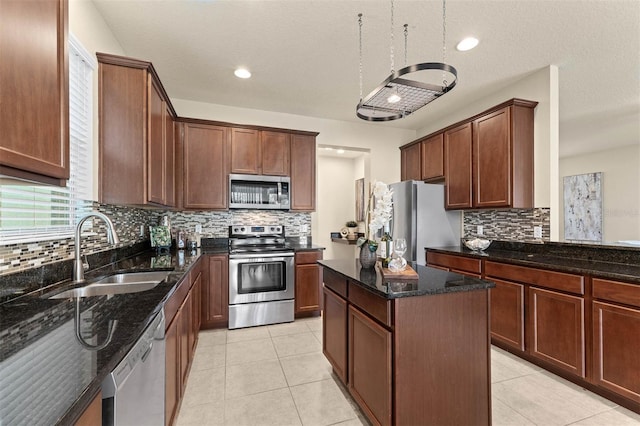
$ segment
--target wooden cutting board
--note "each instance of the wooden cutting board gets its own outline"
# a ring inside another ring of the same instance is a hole
[[[393,271],[387,268],[382,267],[381,262],[377,262],[376,266],[379,270],[383,276],[383,279],[404,279],[402,280],[419,279],[417,272],[409,265],[406,266],[405,270],[401,271]]]

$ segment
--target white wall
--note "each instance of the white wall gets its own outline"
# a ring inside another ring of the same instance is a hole
[[[619,240],[640,240],[640,170],[638,166],[640,159],[640,141],[635,145],[617,148],[576,156],[561,158],[559,165],[560,176],[558,185],[562,189],[563,177],[587,173],[602,172],[603,221],[603,242],[615,242]],[[564,218],[563,194],[560,190],[559,199],[559,218]],[[562,219],[560,225],[561,232],[560,234],[561,240],[564,236],[564,228]]]
[[[556,66],[550,66],[532,73],[510,85],[484,97],[479,101],[472,103],[443,119],[435,120],[417,131],[417,136],[423,136],[474,115],[512,98],[520,98],[539,102],[535,111],[534,122],[534,164],[535,170],[534,193],[534,207],[549,207],[551,211],[551,238],[556,240],[559,233],[558,206],[558,153],[559,139],[558,70]]]
[[[124,50],[107,25],[103,18],[95,7],[92,1],[82,0],[69,0],[69,30],[78,40],[89,53],[95,58],[95,52],[102,52],[120,55],[125,55]],[[98,69],[94,70],[94,87],[93,112],[94,118],[93,127],[94,153],[93,166],[94,173],[93,188],[94,200],[98,199]]]

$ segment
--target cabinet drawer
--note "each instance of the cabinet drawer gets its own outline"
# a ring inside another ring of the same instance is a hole
[[[347,298],[347,279],[341,275],[334,272],[326,268],[322,268],[323,278],[323,282],[325,286],[329,288],[342,297]]]
[[[350,283],[349,287],[348,298],[349,301],[377,320],[390,327],[392,325],[391,314],[391,306],[390,301],[379,296],[377,296],[353,283]]]
[[[607,300],[633,306],[640,307],[640,285],[629,284],[615,281],[594,278],[592,282],[593,284],[593,298]]]
[[[582,276],[540,269],[537,269],[487,261],[485,263],[485,277],[492,277],[501,278],[509,280],[567,292],[584,295],[584,279]]]
[[[295,258],[296,264],[315,264],[317,260],[322,260],[322,251],[309,251],[307,252],[300,252],[296,253]]]
[[[190,273],[187,273],[180,282],[177,287],[175,291],[168,300],[164,303],[165,322],[168,327],[175,316],[186,297],[190,289]]]
[[[429,252],[427,254],[427,265],[430,266],[432,264],[457,270],[477,274],[481,274],[481,260],[460,256],[448,255],[439,253]]]

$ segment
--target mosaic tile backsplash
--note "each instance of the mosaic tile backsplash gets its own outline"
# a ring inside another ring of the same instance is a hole
[[[483,225],[483,237],[488,239],[510,241],[533,242],[549,241],[550,231],[550,208],[535,208],[530,209],[487,210],[469,211],[464,211],[463,234],[465,238],[477,236],[477,225]],[[534,226],[542,226],[542,238],[538,239],[534,238]]]
[[[172,228],[194,233],[196,224],[202,225],[202,238],[228,238],[228,227],[235,224],[284,224],[287,237],[311,236],[311,215],[307,213],[295,213],[280,211],[235,210],[224,212],[179,212],[151,210],[122,206],[108,205],[93,203],[93,208],[111,217],[121,242],[119,246],[126,246],[149,240],[149,225],[156,225],[161,217],[165,215],[170,217]],[[37,267],[43,265],[74,258],[74,238],[70,236],[62,239],[16,244],[0,245],[0,276]],[[82,254],[90,254],[113,248],[106,239],[106,230],[102,221],[96,219],[93,224],[88,220],[83,229]],[[301,231],[301,225],[306,225],[306,232]]]

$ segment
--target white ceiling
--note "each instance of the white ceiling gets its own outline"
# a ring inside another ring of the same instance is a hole
[[[359,100],[358,13],[364,13],[363,41],[364,96],[389,75],[390,2],[386,0],[353,1],[343,0],[264,0],[244,1],[198,0],[92,0],[128,56],[152,61],[170,97],[241,107],[340,120],[363,122],[355,116],[355,107]],[[548,65],[559,67],[560,93],[560,155],[599,150],[605,147],[640,143],[640,1],[503,0],[447,0],[447,62],[458,69],[458,84],[453,91],[405,119],[369,125],[420,129],[433,120]],[[395,50],[396,70],[404,64],[402,24],[409,23],[408,63],[442,61],[442,1],[395,0]],[[469,52],[457,52],[453,46],[467,34],[480,38],[480,46]],[[254,75],[249,81],[235,78],[232,71],[238,66],[247,66]]]

